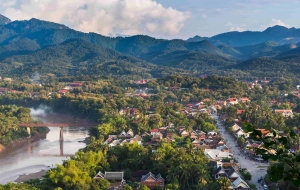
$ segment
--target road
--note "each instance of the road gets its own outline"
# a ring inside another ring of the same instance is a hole
[[[251,181],[249,182],[256,185],[257,189],[263,189],[262,185],[261,184],[257,182],[259,178],[266,175],[266,169],[262,169],[256,167],[261,166],[267,166],[267,164],[263,163],[256,162],[248,159],[245,159],[245,156],[237,154],[241,152],[240,151],[236,146],[235,139],[229,134],[226,131],[222,121],[219,118],[215,112],[214,114],[210,115],[215,119],[216,119],[218,125],[218,129],[223,137],[226,141],[226,144],[233,154],[235,159],[238,160],[238,164],[240,168],[245,168],[251,173],[252,177]]]

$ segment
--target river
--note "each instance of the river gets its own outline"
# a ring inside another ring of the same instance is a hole
[[[4,151],[0,153],[0,184],[4,184],[8,182],[13,182],[21,175],[39,172],[42,170],[47,170],[51,167],[55,167],[56,164],[62,164],[63,160],[68,159],[70,155],[74,155],[76,151],[86,146],[87,145],[83,142],[88,135],[88,129],[85,127],[64,127],[63,132],[64,140],[61,144],[59,140],[60,128],[54,127],[49,127],[50,131],[41,139],[37,141],[33,142],[28,141],[14,147],[10,147]],[[43,110],[37,110],[31,109],[31,114],[33,118],[42,120],[44,122],[66,123],[75,122],[88,122],[88,121],[81,119],[73,117],[69,115],[53,113],[47,113]]]

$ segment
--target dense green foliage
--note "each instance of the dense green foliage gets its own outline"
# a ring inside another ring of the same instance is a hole
[[[5,105],[1,105],[0,108],[0,144],[6,145],[10,143],[12,141],[21,138],[27,137],[29,136],[27,132],[26,128],[22,128],[17,125],[20,123],[25,123],[32,122],[33,120],[30,115],[30,111],[29,109],[12,105],[7,106]],[[45,131],[44,129],[40,128],[35,128],[30,131],[33,135],[37,132]]]

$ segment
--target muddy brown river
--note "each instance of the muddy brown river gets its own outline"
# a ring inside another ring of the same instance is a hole
[[[23,145],[18,145],[11,147],[0,153],[0,184],[4,184],[8,182],[13,182],[21,175],[33,173],[48,169],[55,166],[57,164],[62,164],[63,160],[69,159],[70,155],[74,155],[79,149],[84,148],[86,144],[83,142],[88,135],[88,127],[63,127],[63,134],[64,140],[61,144],[59,140],[60,128],[56,127],[49,127],[50,131],[48,133],[44,138],[34,142],[27,141],[21,144]],[[82,119],[76,118],[69,115],[60,114],[52,113],[46,113],[40,110],[33,110],[33,108],[31,113],[34,118],[42,120],[43,122],[68,123],[86,123],[89,121]]]

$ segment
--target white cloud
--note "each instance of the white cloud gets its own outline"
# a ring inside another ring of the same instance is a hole
[[[36,18],[61,23],[78,30],[86,32],[96,32],[105,35],[113,35],[120,33],[125,35],[142,34],[152,34],[175,35],[184,27],[186,21],[190,16],[190,12],[182,12],[170,7],[165,7],[153,0],[16,0],[15,3],[5,3],[6,0],[0,0],[0,10],[4,15],[13,20],[21,20],[33,18]]]
[[[241,27],[239,26],[232,26],[231,28],[230,26],[230,31],[236,31],[241,32],[245,30]]]
[[[236,31],[241,32],[246,30],[244,28],[240,26],[236,26],[229,22],[227,25],[229,27],[229,31]]]
[[[268,26],[271,27],[276,25],[283,26],[289,28],[290,28],[290,25],[286,24],[280,20],[276,19],[272,19]]]

